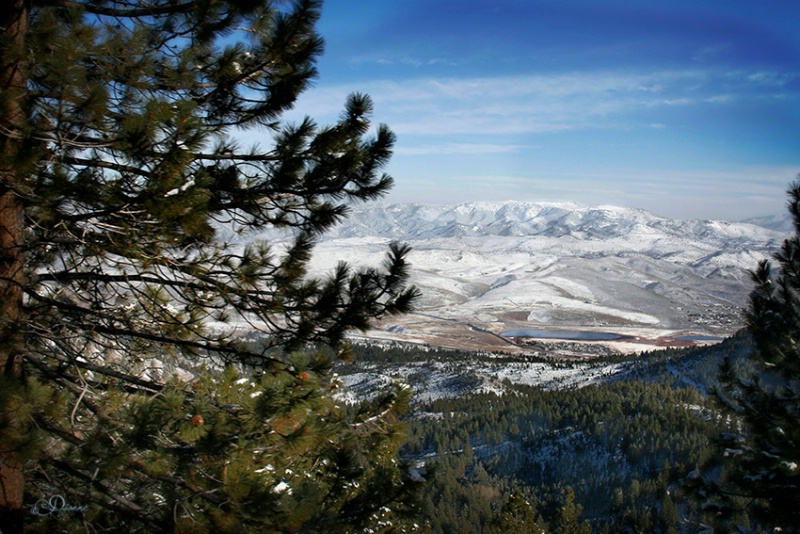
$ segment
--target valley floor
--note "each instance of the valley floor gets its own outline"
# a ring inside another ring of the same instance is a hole
[[[732,320],[739,318],[730,313],[724,324],[715,324],[711,327],[678,330],[626,325],[597,327],[561,325],[555,328],[527,323],[467,321],[463,319],[440,317],[430,314],[416,313],[392,319],[357,337],[374,341],[389,341],[468,351],[502,351],[521,354],[536,352],[544,342],[550,352],[566,357],[584,357],[588,354],[603,353],[633,354],[663,348],[685,347],[712,344],[736,333],[741,326]],[[575,340],[560,342],[556,339],[539,339],[532,337],[507,337],[500,334],[517,329],[527,330],[535,328],[571,332],[614,333],[623,337],[616,340],[585,341]]]

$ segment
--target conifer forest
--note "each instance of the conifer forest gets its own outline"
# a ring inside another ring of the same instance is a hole
[[[408,436],[402,452],[423,467],[430,479],[420,504],[425,532],[695,532],[701,530],[701,507],[685,487],[690,475],[715,454],[710,436],[730,430],[731,421],[719,417],[707,391],[716,381],[716,367],[728,356],[739,366],[747,365],[742,356],[752,343],[744,336],[711,348],[659,350],[629,358],[595,359],[592,366],[620,365],[620,372],[595,385],[552,389],[498,382],[496,391],[476,392],[475,360],[489,356],[438,350],[433,355],[407,348],[357,347],[359,364],[339,369],[343,376],[366,369],[404,375],[413,386],[431,362],[449,366],[461,383],[450,383],[435,400],[415,401],[405,422]],[[525,365],[525,361],[510,356],[498,363],[493,355],[493,365]],[[419,375],[401,369],[408,367],[419,369]],[[576,365],[550,362],[543,365]]]

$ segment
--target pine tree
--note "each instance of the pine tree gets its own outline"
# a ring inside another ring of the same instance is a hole
[[[553,526],[552,531],[565,534],[591,534],[591,525],[586,521],[579,523],[580,516],[583,512],[583,506],[574,502],[574,491],[571,487],[567,487],[564,491],[563,498],[563,503],[559,509],[553,522]]]
[[[669,461],[665,461],[663,469],[657,480],[657,493],[660,498],[659,511],[659,524],[661,532],[674,534],[678,532],[680,517],[678,509],[674,502],[669,490],[670,476],[671,469]]]
[[[727,359],[722,367],[718,396],[721,406],[736,423],[732,429],[719,437],[719,455],[702,470],[704,477],[693,477],[692,484],[699,487],[702,508],[710,513],[710,520],[725,528],[747,523],[776,531],[797,532],[800,524],[800,384],[800,181],[790,186],[788,208],[794,220],[795,234],[784,241],[781,248],[773,258],[779,269],[774,270],[770,261],[761,261],[751,275],[755,286],[746,315],[748,330],[752,337],[754,348],[747,362],[752,371],[743,373]]]
[[[407,312],[417,294],[407,283],[406,246],[391,244],[383,266],[356,270],[342,264],[325,279],[311,279],[306,273],[315,237],[346,216],[349,202],[377,199],[393,182],[384,172],[395,138],[386,126],[371,127],[372,102],[366,94],[351,95],[337,124],[322,127],[308,118],[295,125],[280,120],[315,76],[314,63],[323,47],[315,28],[321,7],[320,1],[214,0],[10,0],[0,11],[0,297],[0,522],[3,532],[68,530],[80,522],[99,532],[125,523],[128,531],[217,532],[380,529],[408,508],[414,485],[396,456],[403,436],[397,421],[409,394],[401,387],[354,411],[336,403],[331,365],[350,356],[345,335],[388,314]],[[261,131],[263,147],[243,147],[234,134],[244,129]]]
[[[519,489],[514,489],[493,520],[494,531],[499,533],[534,534],[540,534],[546,531],[544,522],[537,514],[536,503],[528,501]]]

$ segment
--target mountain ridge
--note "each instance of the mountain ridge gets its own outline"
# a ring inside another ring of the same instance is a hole
[[[580,239],[605,239],[627,235],[634,231],[662,233],[673,237],[712,238],[717,236],[725,240],[740,238],[767,242],[782,239],[784,233],[789,230],[780,219],[768,218],[736,222],[706,219],[669,219],[643,209],[604,205],[586,207],[573,203],[541,203],[514,201],[495,202],[482,201],[449,205],[394,204],[353,207],[345,220],[323,236],[323,240],[353,237],[380,236],[395,239],[427,239],[439,237],[521,236],[572,237]]]
[[[637,338],[664,339],[681,334],[727,336],[743,326],[742,311],[752,287],[748,271],[777,250],[787,234],[746,222],[667,219],[644,210],[611,206],[584,207],[577,204],[514,202],[465,203],[448,206],[409,204],[355,206],[346,219],[318,240],[309,274],[325,276],[342,260],[356,267],[378,266],[391,240],[408,243],[411,280],[423,293],[416,313],[385,321],[367,335],[374,337],[452,347],[481,349],[506,344],[499,335],[508,330],[545,329],[615,331]],[[647,350],[631,344],[631,350]]]

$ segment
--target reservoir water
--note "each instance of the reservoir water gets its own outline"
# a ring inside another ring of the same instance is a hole
[[[690,335],[688,336],[683,336],[672,338],[672,339],[680,341],[722,341],[726,338],[714,336],[694,335]]]
[[[537,330],[523,329],[503,332],[500,335],[504,337],[522,337],[544,339],[551,339],[575,341],[610,341],[628,339],[633,339],[632,336],[606,332],[569,331],[547,330]],[[670,339],[674,341],[700,341],[713,342],[724,341],[723,337],[700,335],[689,335],[671,338]]]
[[[558,331],[548,330],[512,330],[499,334],[504,337],[524,337],[546,339],[573,340],[574,341],[608,341],[624,339],[628,339],[631,337],[618,334],[605,332]]]

